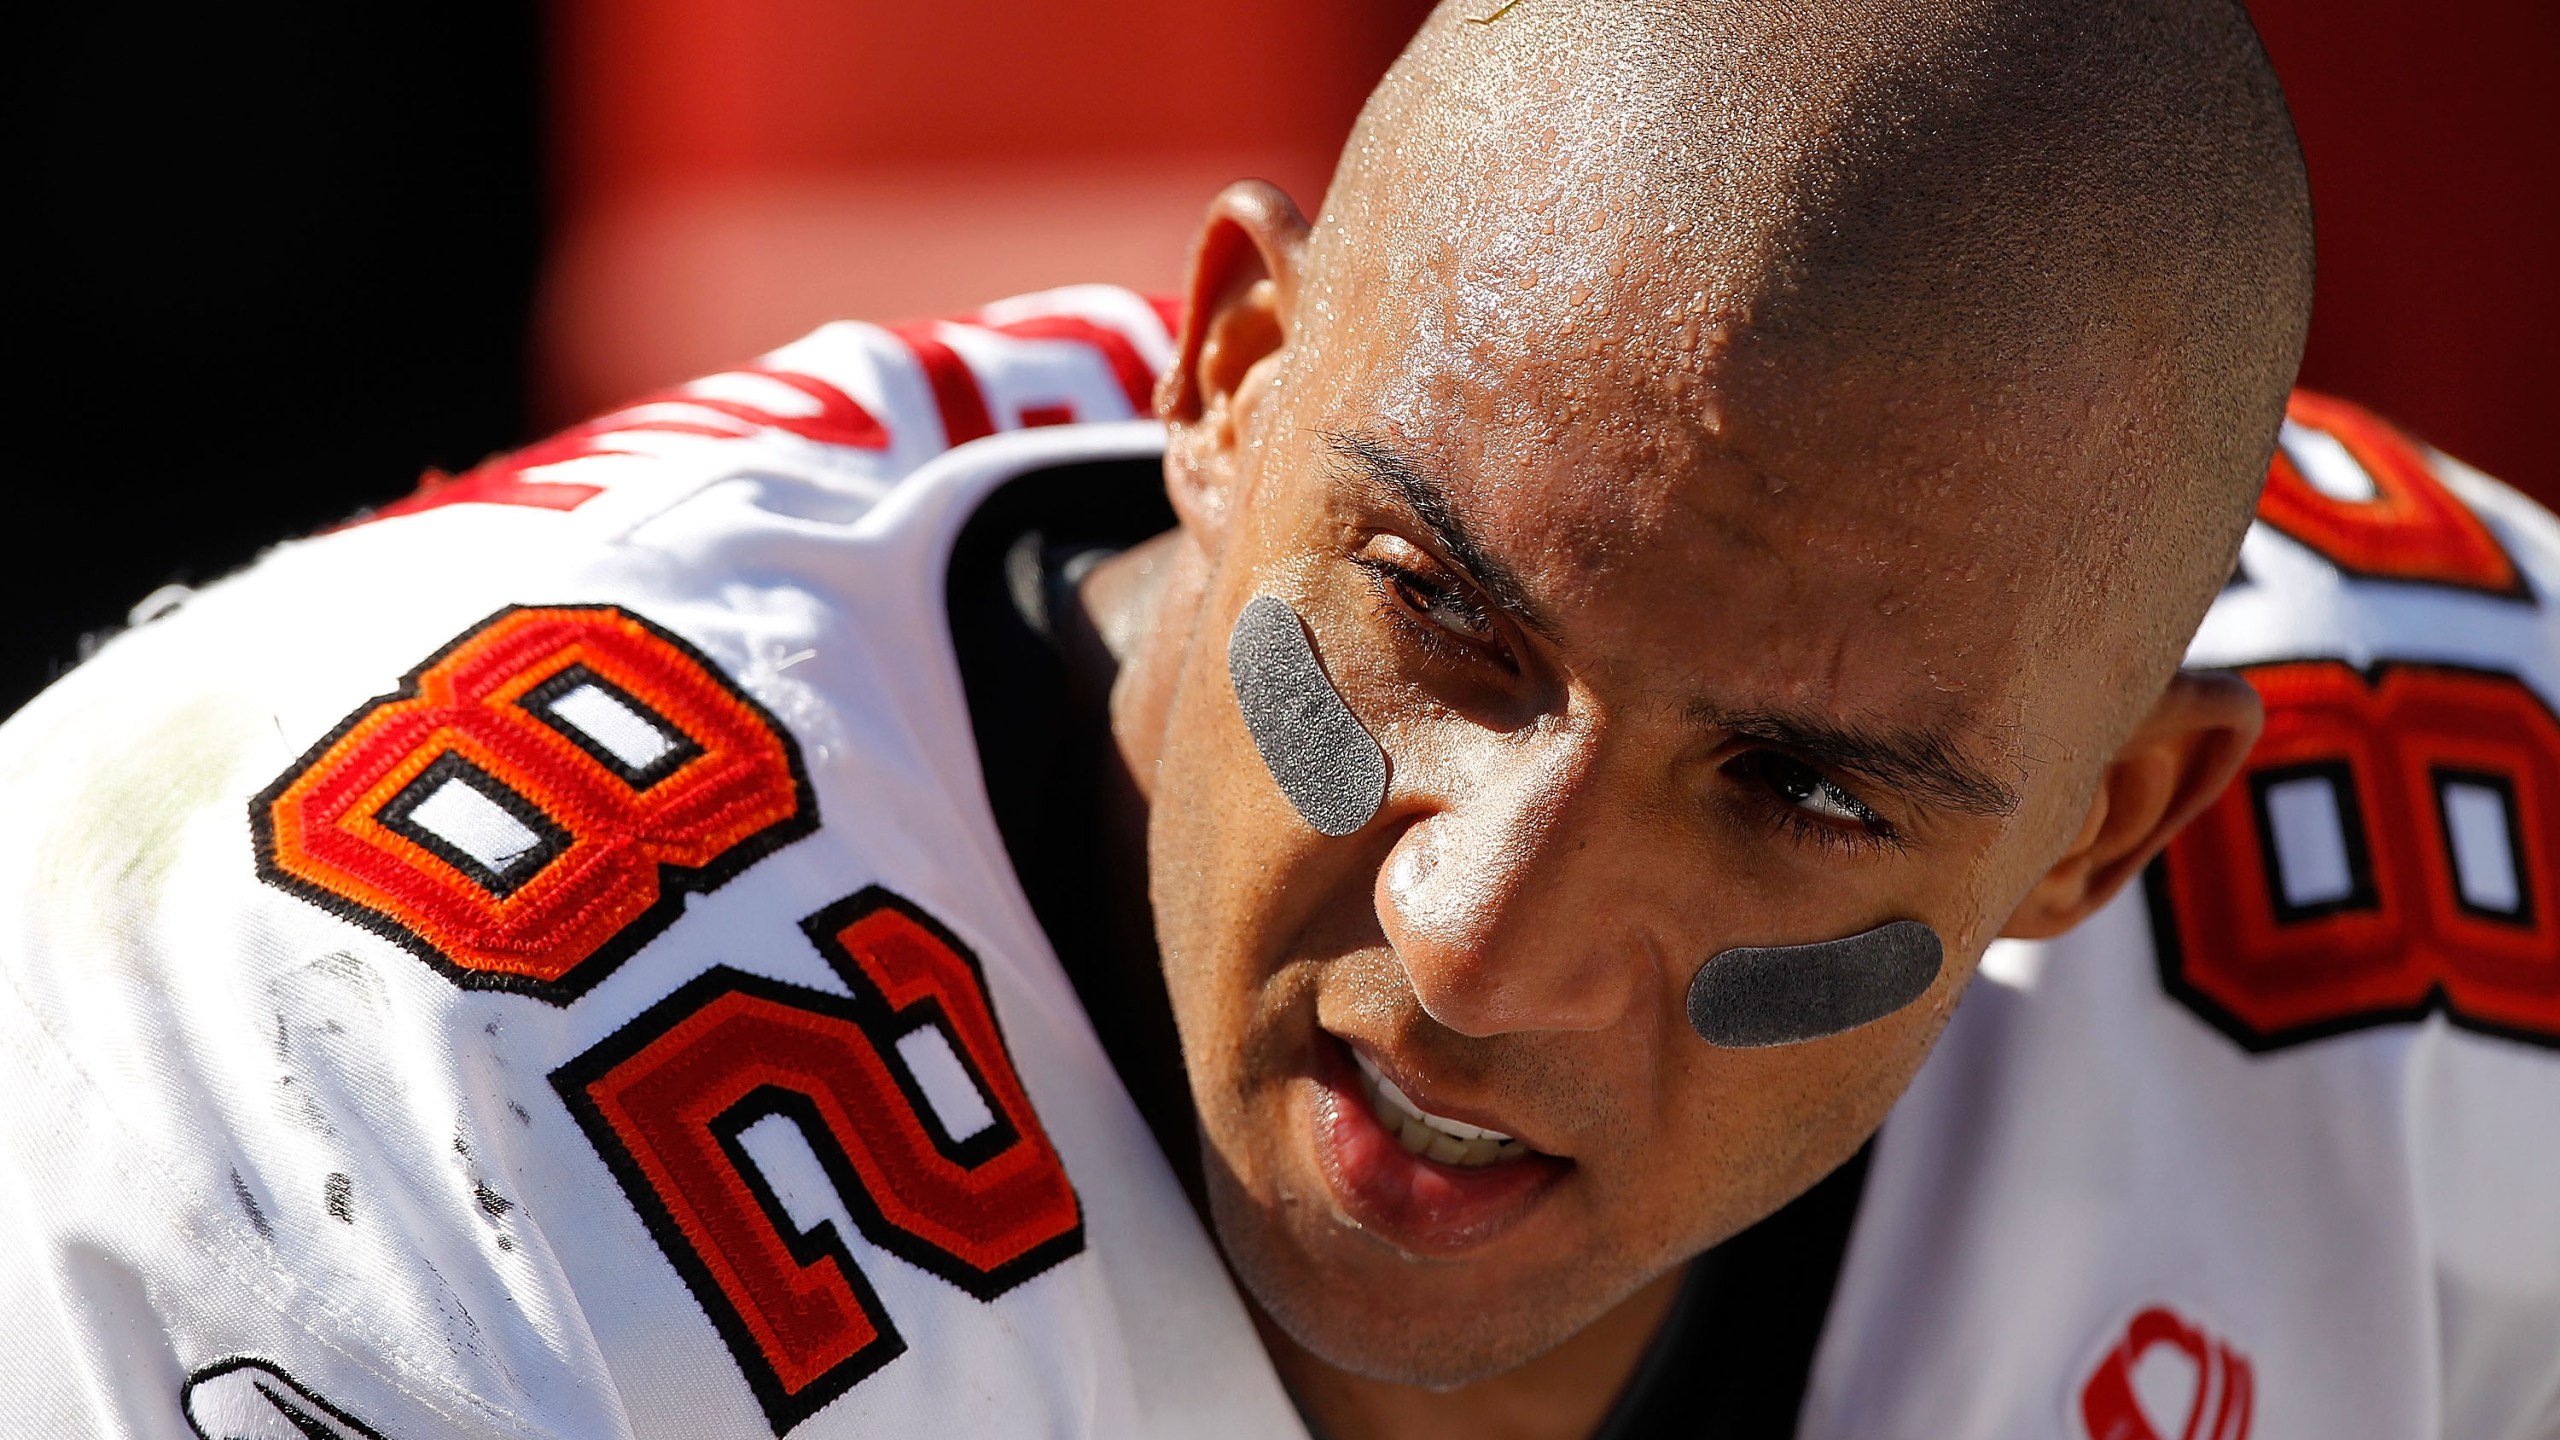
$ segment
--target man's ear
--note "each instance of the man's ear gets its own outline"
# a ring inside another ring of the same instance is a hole
[[[2014,938],[2046,938],[2064,933],[2105,903],[2230,783],[2257,739],[2265,716],[2258,696],[2244,679],[2225,673],[2180,671],[2104,772],[2078,836],[2014,911],[2002,934]]]
[[[1176,363],[1159,381],[1155,406],[1170,429],[1166,468],[1168,494],[1180,522],[1205,551],[1215,553],[1239,479],[1245,419],[1266,393],[1295,330],[1299,277],[1308,224],[1286,194],[1264,181],[1240,181],[1226,187],[1212,202],[1193,251],[1185,295],[1184,319]]]

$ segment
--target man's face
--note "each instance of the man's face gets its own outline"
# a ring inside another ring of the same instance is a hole
[[[2112,713],[2040,621],[2031,507],[1998,501],[2057,462],[2011,428],[1985,436],[1967,398],[1926,382],[1803,361],[1712,324],[1640,254],[1607,273],[1605,253],[1549,269],[1532,292],[1473,273],[1477,261],[1448,246],[1387,276],[1349,267],[1239,412],[1238,483],[1193,625],[1160,641],[1186,650],[1152,792],[1151,886],[1221,1240],[1257,1299],[1300,1342],[1342,1368],[1415,1383],[1453,1383],[1516,1365],[1582,1327],[1656,1273],[1772,1211],[1852,1153],[1909,1083],[1989,939],[2078,825]],[[1710,1048],[1687,1025],[1684,992],[1702,960],[1729,947],[1828,940],[1908,917],[1944,937],[1948,963],[1919,1002],[1845,1035],[1759,1051]],[[1387,804],[1361,831],[1328,839],[1299,819],[1256,754],[1226,677],[1227,630],[1255,594],[1276,595],[1302,615],[1330,680],[1391,761]],[[1427,1112],[1515,1137],[1526,1157],[1416,1156],[1378,1114],[1363,1063]]]

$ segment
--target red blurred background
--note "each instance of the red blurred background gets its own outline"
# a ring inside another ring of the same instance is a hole
[[[1204,202],[1229,178],[1271,178],[1312,209],[1363,98],[1430,7],[1418,0],[1301,0],[1289,5],[1202,4],[1199,0],[1099,0],[1075,5],[967,0],[926,7],[883,0],[560,0],[553,90],[556,238],[537,322],[541,410],[561,420],[757,351],[834,317],[886,318],[954,311],[1022,290],[1087,280],[1171,290]]]
[[[19,550],[5,576],[16,623],[0,634],[0,713],[14,707],[154,585],[218,576],[269,542],[403,494],[426,464],[452,469],[633,394],[746,357],[833,317],[901,318],[1075,280],[1170,288],[1201,205],[1227,178],[1260,174],[1312,206],[1360,100],[1426,10],[1421,0],[1083,0],[551,0],[445,0],[433,7],[170,9],[143,23],[112,7],[39,6],[20,18],[8,63],[19,263],[5,273],[21,381],[12,390]],[[2551,0],[2252,0],[2302,129],[2318,211],[2322,269],[2305,383],[2372,404],[2443,447],[2560,505],[2560,466],[2546,442],[2559,329],[2560,7]]]
[[[1203,6],[1195,0],[1117,0],[1054,6],[971,0],[926,7],[880,0],[569,0],[556,12],[554,244],[538,322],[542,410],[561,419],[748,354],[836,316],[888,317],[955,309],[1021,289],[1088,278],[1169,289],[1198,207],[1222,180],[1247,173],[1274,179],[1311,209],[1361,98],[1429,7],[1417,0],[1304,0],[1289,6]],[[2254,0],[2250,7],[2292,101],[2313,177],[2321,256],[2320,290],[2303,382],[2370,403],[2451,452],[2559,502],[2560,474],[2548,442],[2559,318],[2560,7],[2549,0],[2476,0],[2416,7],[2401,0]]]

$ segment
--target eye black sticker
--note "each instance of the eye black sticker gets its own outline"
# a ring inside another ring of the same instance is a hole
[[[1263,594],[1246,603],[1232,631],[1228,649],[1229,674],[1239,708],[1258,751],[1280,789],[1310,826],[1329,836],[1346,836],[1366,825],[1384,803],[1388,781],[1387,756],[1350,711],[1326,676],[1300,616],[1282,600]]]
[[[1708,1043],[1724,1048],[1758,1048],[1816,1040],[1871,1023],[1905,1007],[1927,991],[1941,968],[1944,946],[1935,931],[1919,921],[1902,920],[1839,939],[1789,946],[1732,948],[1709,958],[1699,969],[1688,991],[1687,1010],[1692,1026]]]

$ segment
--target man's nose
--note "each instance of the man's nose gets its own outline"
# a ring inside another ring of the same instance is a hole
[[[1657,963],[1635,895],[1622,892],[1645,867],[1630,864],[1625,825],[1613,820],[1596,746],[1576,737],[1537,744],[1481,766],[1407,800],[1423,813],[1404,830],[1381,870],[1375,892],[1376,914],[1423,1007],[1439,1024],[1476,1037],[1531,1030],[1589,1031],[1616,1024],[1656,978]]]

